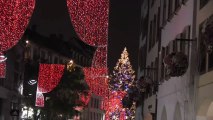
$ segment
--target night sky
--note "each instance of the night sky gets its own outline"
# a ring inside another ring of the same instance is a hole
[[[108,67],[109,67],[111,71],[120,57],[121,52],[123,51],[124,47],[127,47],[127,49],[130,55],[130,61],[134,68],[136,72],[138,57],[137,58],[138,53],[139,33],[140,5],[140,0],[111,0],[110,3],[109,29],[109,34],[108,38],[109,38],[108,44],[109,42],[108,51]],[[49,36],[51,34],[61,34],[64,36],[64,40],[70,40],[71,37],[76,36],[76,34],[73,28],[71,23],[66,5],[66,0],[36,0],[36,7],[30,22],[29,26],[30,28],[33,24],[37,26],[37,32],[45,36]]]
[[[108,51],[109,51],[108,58],[108,65],[111,71],[113,69],[121,55],[120,55],[125,47],[127,47],[127,51],[129,52],[129,57],[131,64],[132,64],[135,71],[137,70],[138,55],[139,41],[139,36],[140,10],[140,0],[111,0],[110,5],[109,34],[109,39],[108,44],[109,42]]]

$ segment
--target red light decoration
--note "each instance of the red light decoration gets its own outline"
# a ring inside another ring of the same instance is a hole
[[[107,68],[83,68],[84,73],[85,75],[85,79],[90,88],[90,89],[93,93],[97,95],[101,96],[105,97],[104,96],[108,95],[108,87],[106,74],[107,72]]]
[[[64,71],[64,67],[65,67],[64,65],[54,64],[40,64],[39,69],[39,73],[38,82],[36,98],[36,106],[44,107],[42,106],[44,106],[44,98],[42,93],[47,93],[51,91],[57,86],[60,81]]]
[[[93,58],[92,65],[94,67],[99,68],[106,67],[107,63],[107,47],[98,47],[96,50],[96,51]]]
[[[35,4],[35,0],[1,0],[0,5],[0,40],[0,52],[6,51],[16,44],[18,41],[22,36],[27,26],[34,9]]]
[[[122,113],[124,112],[123,109],[122,102],[121,102],[123,98],[126,94],[126,92],[124,91],[114,91],[110,93],[108,101],[105,102],[108,102],[108,106],[106,106],[107,111],[106,112],[106,120],[112,120],[113,115],[114,116],[118,117],[119,120],[124,120],[124,115],[126,115]],[[118,116],[114,115],[117,114],[118,114]]]
[[[96,51],[93,57],[92,66],[91,68],[84,68],[85,79],[89,86],[92,93],[93,93],[104,98],[103,104],[103,108],[107,111],[108,99],[109,94],[108,83],[108,78],[105,77],[108,75],[107,62],[107,55],[108,27],[109,5],[109,0],[67,0],[68,11],[69,11],[71,19],[72,22],[76,32],[80,39],[89,45],[97,47]]]
[[[73,110],[80,111],[81,111],[85,108],[82,106],[77,106],[73,108],[75,109]]]
[[[35,0],[1,0],[0,3],[0,45],[0,55],[2,55],[4,51],[8,50],[16,44],[23,34],[28,24],[30,18],[33,12],[35,4]],[[2,65],[6,63],[1,63],[0,73],[0,77],[5,78],[5,66],[7,65]]]
[[[98,47],[94,56],[92,64],[92,67],[107,67],[107,51],[108,31],[108,26],[109,6],[109,0],[67,0],[68,11],[69,11],[71,19],[72,22],[76,32],[80,38],[82,40],[89,45]]]
[[[6,69],[6,65],[5,62],[0,62],[0,78],[5,78]]]
[[[89,94],[85,95],[87,94],[80,94],[80,101],[83,102],[84,106],[88,105],[89,102],[91,97],[91,91],[86,92]]]
[[[75,30],[80,38],[82,40],[86,43],[92,46],[103,46],[107,45],[108,33],[108,24],[109,4],[109,0],[67,0],[67,4],[71,19],[72,22],[75,29]]]

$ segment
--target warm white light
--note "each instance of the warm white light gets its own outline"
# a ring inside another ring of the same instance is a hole
[[[0,55],[0,63],[6,61],[7,59],[7,57],[3,55]]]
[[[108,79],[109,77],[107,74],[106,78]]]
[[[29,85],[33,85],[37,83],[37,81],[35,80],[29,80],[28,83]]]
[[[73,62],[73,60],[71,60],[68,62],[72,64]]]
[[[26,44],[30,43],[28,42],[30,41],[26,40]]]

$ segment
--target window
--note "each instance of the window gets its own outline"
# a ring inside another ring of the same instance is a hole
[[[36,48],[34,48],[33,53],[33,60],[37,61],[39,58],[39,50]]]
[[[157,91],[157,85],[155,85],[159,82],[158,77],[158,64],[159,60],[158,56],[155,60],[155,61],[154,65],[155,63],[154,68],[155,68],[154,71],[155,74],[154,79],[155,82],[154,87],[154,95]]]
[[[92,109],[93,107],[93,98],[91,98],[91,102],[90,105]]]
[[[25,59],[30,59],[31,57],[31,48],[30,47],[26,47],[25,52],[25,57],[24,55]]]
[[[165,69],[163,60],[165,56],[165,47],[162,47],[161,50],[161,62],[162,60],[161,69],[161,80],[164,80],[164,76],[165,74],[164,73]]]
[[[150,22],[150,26],[149,39],[149,52],[151,50],[152,44],[152,21]]]
[[[54,60],[54,64],[58,64],[58,57],[55,57]]]
[[[172,17],[173,11],[173,0],[168,0],[168,20],[170,21]]]
[[[160,33],[161,35],[160,30],[160,6],[158,9],[157,22],[157,26],[156,24],[157,28],[156,35],[157,36],[156,41],[160,40],[161,39],[160,36],[161,38]]]
[[[168,0],[163,0],[164,4],[163,2],[163,25],[167,24],[166,23],[166,6],[167,2],[166,1]]]
[[[212,52],[208,54],[208,71],[213,70],[213,61],[212,63],[213,59],[213,52]]]
[[[182,0],[182,2],[184,5],[187,1],[188,0]]]
[[[176,12],[180,9],[181,3],[180,5],[180,0],[175,0],[175,10]]]
[[[204,22],[200,24],[199,27],[199,37],[200,51],[200,67],[199,72],[201,73],[205,73],[206,71],[206,55],[204,41],[202,39],[203,35],[202,31],[204,24]]]
[[[173,52],[177,52],[178,51],[177,48],[177,41],[175,40],[173,40]]]
[[[157,30],[156,23],[156,15],[154,15],[154,19],[153,28],[153,43],[152,48],[154,46],[156,39],[156,28]]]
[[[200,0],[200,9],[202,9],[209,1],[210,0]]]

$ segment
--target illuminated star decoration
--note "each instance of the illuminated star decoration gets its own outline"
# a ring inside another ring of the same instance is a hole
[[[60,81],[64,71],[64,65],[56,64],[40,64],[39,69],[39,73],[38,82],[36,98],[36,106],[43,107],[44,107],[44,98],[43,93],[47,93],[51,91],[57,86]]]
[[[27,26],[34,9],[35,4],[35,0],[1,0],[0,3],[0,55],[3,55],[3,52],[9,49],[15,45],[22,36]],[[6,63],[1,63],[1,65],[0,71],[1,75],[0,76],[4,77],[5,73],[3,70],[5,70],[6,65],[2,65]]]

